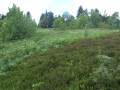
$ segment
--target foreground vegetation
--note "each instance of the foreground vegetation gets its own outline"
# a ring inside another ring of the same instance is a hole
[[[81,41],[81,39],[77,38],[75,38],[75,36],[84,37],[80,33],[84,31],[66,31],[66,33],[61,31],[62,32],[56,32],[55,31],[53,36],[53,31],[48,31],[50,30],[44,31],[46,30],[42,31],[45,33],[49,32],[48,36],[46,36],[39,41],[39,39],[37,39],[37,40],[39,44],[42,39],[43,41],[41,42],[48,40],[47,42],[52,41],[52,43],[55,43],[55,36],[58,33],[59,40],[66,41],[71,41],[71,38],[78,39],[76,42],[63,44],[61,43],[60,47],[58,48],[51,47],[47,52],[41,52],[39,51],[30,56],[26,58],[24,58],[24,64],[20,64],[12,68],[9,68],[9,73],[4,76],[0,76],[0,83],[1,81],[0,88],[3,89],[8,90],[13,89],[17,90],[32,89],[38,90],[39,89],[46,90],[51,89],[49,90],[60,89],[67,89],[71,90],[76,89],[76,90],[83,89],[87,89],[91,90],[96,89],[107,89],[111,90],[115,89],[118,90],[120,87],[120,74],[119,76],[120,70],[120,51],[120,42],[120,33],[114,33],[110,35],[105,36],[94,39],[88,39]],[[65,38],[63,39],[62,35],[59,36],[60,33],[65,34],[64,37],[66,34],[66,40]],[[95,37],[96,34],[93,34],[88,37]],[[74,35],[70,37],[68,37],[70,33]],[[11,44],[15,44],[15,46],[17,46],[15,41]],[[22,41],[18,41],[17,43],[21,43]],[[75,35],[75,32],[77,32],[78,35]],[[53,37],[50,38],[50,33]],[[35,43],[34,45],[32,46],[37,47]],[[28,39],[28,42],[35,42],[33,41],[29,41]],[[47,43],[47,46],[49,46],[49,43]],[[25,63],[27,59],[28,63]],[[23,44],[25,40],[23,40],[23,41]],[[36,37],[32,38],[35,39]]]

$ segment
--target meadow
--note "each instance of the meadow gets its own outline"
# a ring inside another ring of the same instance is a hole
[[[17,41],[15,41],[3,43],[3,47],[0,51],[2,71],[0,77],[0,83],[1,81],[0,88],[2,90],[27,90],[25,89],[34,90],[64,90],[62,89],[69,90],[95,90],[99,89],[112,90],[114,89],[117,90],[120,88],[120,78],[119,74],[120,70],[119,59],[120,61],[120,47],[119,49],[120,41],[120,35],[119,30],[102,30],[92,29],[85,31],[87,30],[73,30],[59,31],[55,31],[51,29],[38,29],[36,34],[32,37],[30,38]],[[8,67],[6,67],[6,63],[8,63]],[[3,60],[5,61],[3,64]]]
[[[58,31],[60,30],[56,31],[51,29],[41,29],[37,28],[37,30],[35,34],[34,36],[33,34],[33,37],[25,39],[9,42],[5,42],[0,44],[0,63],[1,67],[3,67],[5,62],[10,63],[7,65],[11,67],[17,65],[18,63],[22,63],[21,61],[25,58],[33,54],[33,53],[38,51],[43,52],[47,51],[50,47],[53,47],[58,48],[61,42],[62,43],[70,43],[77,40],[81,40],[81,41],[85,39],[86,38],[92,38],[90,39],[95,38],[101,36],[103,36],[110,33],[117,32],[119,31],[117,30],[101,30],[97,29],[81,30],[74,30]],[[6,70],[7,68],[8,67],[4,68]],[[1,74],[3,74],[2,72]]]

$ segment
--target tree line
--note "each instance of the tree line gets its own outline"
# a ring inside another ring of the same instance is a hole
[[[111,29],[116,29],[120,28],[119,12],[118,14],[118,12],[114,12],[111,16],[106,13],[106,12],[105,10],[103,16],[97,8],[95,9],[91,9],[91,10],[89,13],[87,9],[83,9],[83,8],[84,7],[80,6],[77,12],[77,16],[75,17],[72,15],[68,13],[70,12],[65,11],[67,12],[64,12],[62,16],[59,15],[58,17],[54,16],[54,13],[50,11],[50,12],[43,13],[40,18],[39,22],[38,27],[43,28],[51,28],[60,29],[58,30],[63,29],[76,29],[91,28],[96,28]]]
[[[13,3],[13,7],[8,9],[10,10],[8,12],[6,15],[2,15],[0,19],[0,41],[7,41],[21,39],[26,38],[32,36],[35,32],[36,26],[42,28],[53,28],[57,30],[77,29],[91,28],[95,28],[112,29],[119,29],[120,27],[119,13],[118,12],[114,12],[111,16],[104,12],[103,16],[98,9],[91,9],[91,10],[89,13],[87,9],[83,9],[83,8],[81,5],[78,9],[76,17],[75,17],[68,12],[64,12],[62,16],[55,16],[53,12],[47,12],[47,11],[40,16],[40,19],[38,25],[36,23],[31,17],[31,15],[29,11],[25,14],[24,15],[22,11],[19,10],[21,9],[14,4]]]

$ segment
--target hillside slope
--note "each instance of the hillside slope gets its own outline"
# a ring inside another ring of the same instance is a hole
[[[41,52],[37,52],[31,56],[24,59],[25,62],[25,60],[29,60],[29,62],[24,64],[21,64],[15,67],[10,69],[8,74],[5,76],[0,76],[0,86],[1,90],[32,90],[30,89],[39,90],[37,89],[44,90],[63,90],[71,89],[69,90],[78,89],[76,90],[83,89],[87,90],[94,89],[100,89],[101,85],[100,82],[102,81],[94,82],[92,78],[92,77],[94,70],[94,68],[98,68],[100,64],[100,61],[95,57],[98,55],[106,55],[111,58],[111,64],[110,68],[114,69],[113,73],[112,70],[110,73],[114,76],[109,79],[108,78],[104,78],[103,82],[105,88],[110,90],[115,89],[119,89],[120,87],[120,67],[118,68],[117,68],[120,63],[120,33],[114,33],[112,34],[104,37],[100,37],[95,39],[87,39],[81,42],[77,41],[70,44],[66,43],[65,44],[61,43],[61,45],[59,48],[55,48],[51,47],[48,51],[43,53]]]

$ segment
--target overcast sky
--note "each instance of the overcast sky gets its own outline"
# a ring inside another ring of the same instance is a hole
[[[85,10],[87,8],[89,12],[92,9],[98,8],[102,14],[106,10],[107,13],[111,15],[112,14],[117,11],[120,12],[120,6],[119,4],[120,0],[0,0],[0,14],[3,13],[1,14],[6,14],[8,11],[8,7],[10,7],[10,9],[13,5],[14,2],[17,6],[19,6],[21,10],[25,13],[28,11],[30,11],[31,14],[33,19],[35,19],[37,22],[38,23],[41,13],[44,13],[46,10],[54,12],[55,15],[60,15],[58,14],[62,15],[63,13],[63,12],[67,11],[71,14],[75,16],[76,16],[77,11],[80,5],[82,5]]]

